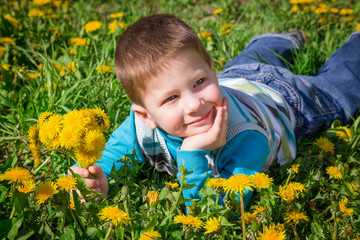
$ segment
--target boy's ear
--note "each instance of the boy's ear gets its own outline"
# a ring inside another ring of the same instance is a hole
[[[134,112],[141,120],[145,125],[152,129],[155,129],[157,126],[157,124],[153,121],[151,117],[148,113],[145,108],[139,105],[135,104],[133,104],[132,107],[132,109]]]

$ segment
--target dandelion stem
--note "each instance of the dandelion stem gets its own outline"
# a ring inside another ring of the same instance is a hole
[[[297,240],[301,240],[300,239],[298,235],[296,230],[295,225],[291,224],[291,227]]]
[[[12,219],[14,215],[15,211],[15,204],[14,202],[11,214],[9,218]]]
[[[50,161],[51,156],[48,156],[47,158],[39,167],[32,171],[32,174],[34,174],[38,171],[46,164]]]
[[[336,214],[335,212],[334,224],[333,239],[334,240],[338,239],[337,238],[337,219]]]
[[[111,235],[112,227],[112,223],[110,223],[110,226],[108,230],[104,239],[105,240],[109,239],[110,235]]]
[[[244,195],[240,194],[240,205],[241,215],[242,225],[243,239],[245,240],[246,238],[245,220],[244,207],[243,196]]]
[[[289,181],[292,174],[292,173],[291,171],[287,179],[285,185],[285,189]]]

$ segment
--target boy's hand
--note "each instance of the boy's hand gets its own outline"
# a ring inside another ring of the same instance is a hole
[[[96,192],[100,192],[103,193],[104,197],[107,197],[109,188],[108,183],[108,181],[101,167],[97,165],[92,165],[94,166],[91,166],[87,169],[81,168],[76,166],[72,166],[71,169],[72,169],[74,173],[76,173],[85,178],[86,183],[89,188]],[[84,200],[79,191],[77,191],[82,201]],[[88,178],[91,173],[95,178],[93,179]],[[68,171],[68,174],[71,175],[71,171]]]
[[[207,132],[202,133],[192,136],[185,138],[181,147],[181,150],[197,150],[201,149],[210,151],[223,146],[226,142],[226,136],[228,125],[228,98],[223,98],[222,106],[218,106],[216,110],[217,111],[213,125]]]

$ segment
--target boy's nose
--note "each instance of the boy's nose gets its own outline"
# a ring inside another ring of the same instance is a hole
[[[184,105],[185,113],[185,114],[189,115],[190,114],[196,112],[200,110],[204,103],[204,101],[202,97],[195,94],[190,94],[192,95],[187,96],[187,98],[185,102],[184,101],[185,107]]]

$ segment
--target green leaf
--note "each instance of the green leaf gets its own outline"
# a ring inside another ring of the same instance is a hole
[[[12,225],[11,229],[8,234],[7,236],[10,240],[15,239],[15,238],[18,234],[18,231],[20,227],[21,226],[23,221],[23,217],[19,218],[14,218],[12,221]]]
[[[171,237],[173,237],[170,239],[180,239],[181,240],[183,235],[183,232],[181,231],[175,231],[171,233]]]
[[[75,233],[74,229],[68,228],[67,227],[64,231],[66,232],[60,236],[60,240],[75,240]]]
[[[98,228],[94,227],[88,227],[87,229],[87,233],[86,231],[87,235],[88,235],[93,238],[98,237],[96,238],[101,238],[102,236],[101,232]]]

